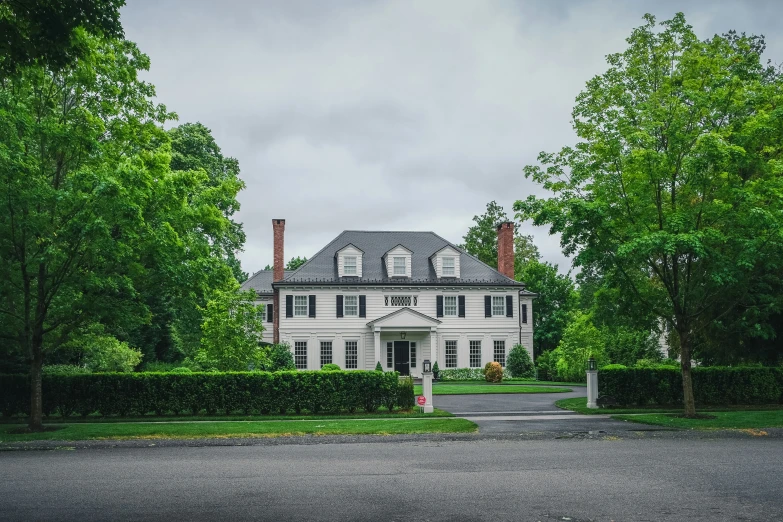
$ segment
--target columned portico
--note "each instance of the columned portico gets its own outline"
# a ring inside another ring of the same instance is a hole
[[[406,307],[368,323],[373,332],[374,337],[375,359],[380,362],[385,371],[399,371],[401,375],[421,376],[421,361],[425,359],[432,359],[437,351],[437,329],[441,321]]]

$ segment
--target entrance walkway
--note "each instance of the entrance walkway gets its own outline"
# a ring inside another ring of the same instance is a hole
[[[475,422],[482,434],[500,433],[543,432],[592,432],[604,431],[608,432],[654,430],[659,428],[609,419],[609,415],[584,415],[557,408],[554,403],[558,400],[586,396],[586,387],[572,387],[573,392],[565,393],[521,394],[449,395],[437,395],[433,397],[433,405],[438,408]]]

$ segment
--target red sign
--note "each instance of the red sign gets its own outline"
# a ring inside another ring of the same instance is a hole
[[[418,405],[423,406],[426,404],[426,398],[423,396],[419,396],[417,399],[417,401]]]

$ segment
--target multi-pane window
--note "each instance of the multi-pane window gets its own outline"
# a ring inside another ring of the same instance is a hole
[[[308,316],[308,296],[304,295],[295,295],[294,298],[294,316]]]
[[[442,276],[455,276],[455,257],[444,257],[442,260]]]
[[[470,360],[469,360],[471,368],[481,368],[481,340],[470,340],[469,344],[470,352]]]
[[[393,342],[387,342],[387,351],[386,355],[387,363],[386,365],[388,369],[393,367]]]
[[[523,324],[527,324],[527,304],[522,304],[521,309],[521,316],[522,322]]]
[[[457,316],[457,296],[444,296],[444,316]]]
[[[492,296],[492,316],[505,316],[505,296]]]
[[[415,368],[416,367],[417,357],[417,346],[416,342],[410,342],[410,364],[411,368]]]
[[[345,341],[345,369],[356,369],[358,366],[358,341]]]
[[[505,340],[494,340],[494,361],[500,363],[503,368],[506,364],[506,357]]]
[[[322,367],[327,364],[332,364],[332,341],[320,341],[320,366]]]
[[[307,370],[307,341],[295,341],[295,350],[294,354],[295,364],[296,369],[301,370]]]
[[[343,264],[343,275],[357,275],[357,256],[345,256]]]
[[[393,276],[406,276],[406,257],[393,257]]]
[[[448,368],[457,368],[457,340],[445,340],[445,366]]]
[[[344,316],[358,316],[358,295],[345,295],[344,298]]]

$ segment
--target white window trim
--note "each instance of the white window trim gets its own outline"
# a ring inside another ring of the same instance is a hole
[[[441,263],[441,275],[444,277],[456,277],[456,261],[455,257],[451,256],[443,256]],[[450,260],[452,266],[446,266],[446,261]],[[449,269],[451,273],[447,273],[447,269]]]
[[[359,295],[344,295],[343,300],[343,315],[346,317],[359,317]],[[351,299],[355,299],[355,313],[348,314],[348,301],[349,297]]]
[[[407,274],[407,258],[404,256],[392,256],[392,265],[393,277],[405,277]],[[398,269],[397,260],[402,260],[402,273],[398,273]]]
[[[303,295],[294,295],[293,312],[294,317],[309,317],[309,296],[307,295],[301,296]],[[304,298],[305,302],[304,314],[297,313],[297,298]]]
[[[343,258],[343,276],[354,276],[358,275],[358,256],[352,255],[344,255]],[[349,258],[353,260],[353,264],[349,264],[348,262]],[[352,268],[352,272],[348,270],[349,267]]]
[[[444,295],[444,304],[443,311],[444,317],[458,317],[458,297],[455,295]],[[454,299],[454,314],[447,313],[447,305],[446,303],[448,299]]]
[[[505,295],[501,296],[492,296],[492,316],[495,317],[506,316],[506,296]],[[501,313],[496,313],[496,307],[495,309],[496,303],[495,305],[497,299],[501,300],[502,304],[502,308]]]

